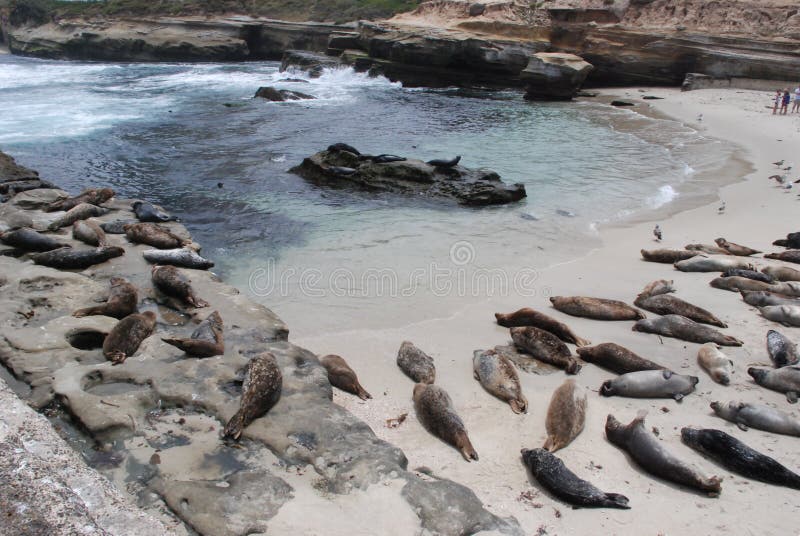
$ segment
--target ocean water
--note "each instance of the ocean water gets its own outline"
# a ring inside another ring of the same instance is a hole
[[[536,294],[539,269],[575,258],[600,245],[599,228],[661,217],[680,209],[712,200],[720,183],[717,177],[735,149],[681,124],[594,102],[528,103],[518,91],[408,89],[382,78],[371,78],[348,69],[327,71],[315,80],[301,73],[279,73],[276,62],[224,64],[118,64],[62,62],[0,56],[0,148],[75,194],[85,187],[112,185],[120,196],[143,198],[162,205],[183,221],[223,277],[277,312],[296,333],[325,333],[358,327],[388,327],[449,315],[464,305],[500,294]],[[493,168],[507,182],[524,182],[529,198],[513,205],[475,209],[370,193],[326,190],[312,185],[286,170],[333,142],[346,142],[366,153],[388,153],[423,159],[461,157],[463,166]],[[273,103],[251,97],[262,84],[313,94],[317,100]]]

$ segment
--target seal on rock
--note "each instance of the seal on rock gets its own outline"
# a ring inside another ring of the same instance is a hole
[[[605,381],[600,388],[600,394],[607,397],[618,396],[633,398],[672,398],[679,402],[687,395],[694,391],[699,379],[694,376],[680,375],[668,370],[647,370],[623,374],[614,379]]]
[[[280,399],[282,388],[282,374],[275,356],[267,351],[252,358],[246,365],[239,409],[227,423],[222,434],[223,438],[239,439],[244,429],[254,420],[266,414]]]
[[[373,398],[361,385],[356,374],[343,358],[337,355],[326,355],[320,359],[320,363],[326,369],[329,381],[332,385],[344,391],[355,395],[364,400]]]
[[[106,214],[110,210],[86,203],[80,203],[49,224],[47,228],[50,231],[55,231],[63,227],[70,226],[78,220],[84,220],[93,217],[97,217]]]
[[[214,266],[214,262],[204,258],[191,249],[183,248],[177,249],[155,249],[142,252],[143,257],[149,262],[156,264],[169,265],[197,269],[207,269]]]
[[[545,314],[530,308],[522,308],[515,312],[509,314],[495,313],[496,320],[499,325],[507,328],[518,327],[531,326],[546,330],[555,335],[565,342],[572,343],[579,347],[586,346],[592,343],[587,340],[577,336],[567,325]]]
[[[753,270],[739,269],[729,269],[722,273],[721,277],[729,277],[736,276],[763,282],[770,284],[774,283],[775,279],[771,276],[767,274]]]
[[[151,203],[143,201],[136,201],[132,203],[131,207],[137,218],[140,222],[162,222],[173,221],[177,219]]]
[[[476,350],[473,357],[473,366],[474,376],[489,393],[508,403],[514,413],[526,413],[528,404],[527,400],[522,393],[519,378],[513,365],[507,358],[493,350],[480,351]]]
[[[439,168],[451,168],[457,165],[461,159],[460,155],[454,158],[449,160],[441,159],[436,159],[425,162],[429,165]]]
[[[780,410],[764,405],[731,401],[727,404],[715,401],[709,405],[716,415],[737,425],[741,430],[746,431],[749,427],[773,433],[800,437],[800,421]]]
[[[205,319],[201,322],[188,339],[183,338],[162,338],[162,341],[183,350],[186,354],[192,357],[205,358],[224,354],[225,350],[223,334],[224,325],[221,317],[217,311],[214,311]]]
[[[146,311],[141,314],[137,313],[129,315],[118,322],[105,338],[102,348],[104,356],[115,365],[123,363],[126,359],[137,351],[142,341],[151,335],[155,329],[156,317],[155,313],[151,311]]]
[[[62,248],[68,248],[72,246],[62,243],[50,236],[38,232],[26,227],[10,231],[0,233],[0,241],[7,245],[27,251],[40,252],[44,252]]]
[[[795,249],[777,253],[772,253],[764,255],[764,258],[771,259],[775,259],[793,263],[800,263],[800,250]]]
[[[138,220],[113,220],[115,221],[105,222],[100,224],[101,229],[108,234],[125,234],[124,226],[130,224],[134,224],[138,222]]]
[[[416,383],[434,383],[436,372],[433,358],[422,351],[409,341],[404,341],[399,349],[396,361],[399,368],[411,379]]]
[[[633,304],[640,308],[661,315],[677,314],[698,322],[720,327],[726,328],[727,324],[719,319],[712,313],[704,309],[669,294],[660,294],[653,296],[641,296],[637,297]]]
[[[574,296],[572,297],[557,296],[549,298],[554,308],[571,316],[584,317],[599,320],[636,320],[645,318],[645,315],[640,311],[621,301],[599,298]]]
[[[734,363],[726,355],[719,350],[716,344],[712,343],[707,343],[700,347],[697,357],[698,362],[703,369],[709,374],[714,381],[722,385],[730,385],[730,376],[733,372]]]
[[[77,206],[82,203],[86,203],[94,205],[100,205],[112,198],[115,194],[114,190],[110,188],[103,188],[97,189],[91,188],[85,190],[79,195],[74,197],[53,202],[45,208],[45,212],[63,211],[67,211]]]
[[[796,365],[800,359],[798,355],[796,344],[792,342],[786,337],[780,333],[774,330],[769,330],[766,337],[766,347],[771,360],[776,368],[780,368],[786,366]]]
[[[645,319],[637,321],[631,330],[661,335],[697,343],[713,342],[722,346],[742,346],[743,342],[731,336],[726,335],[714,329],[679,315],[670,314],[656,319]]]
[[[759,308],[760,313],[766,318],[774,322],[777,322],[787,326],[800,327],[800,306],[794,305],[776,305],[774,306],[767,306]]]
[[[725,238],[718,238],[714,241],[719,247],[727,251],[732,255],[737,256],[749,256],[760,253],[762,252],[751,248],[727,241]]]
[[[357,149],[352,146],[345,143],[336,143],[328,146],[327,150],[331,152],[344,151],[349,152],[357,156],[361,154]]]
[[[668,264],[673,264],[676,262],[691,258],[697,255],[696,251],[682,250],[659,249],[653,250],[646,250],[642,249],[640,252],[642,257],[645,261]]]
[[[515,327],[510,330],[512,339],[517,347],[539,360],[565,370],[566,374],[576,374],[581,370],[581,365],[572,355],[566,344],[550,332],[531,326]]]
[[[732,255],[730,252],[723,248],[719,247],[715,245],[701,244],[687,244],[684,249],[691,251],[695,251],[697,256],[699,254],[720,255]]]
[[[761,272],[779,281],[800,281],[800,271],[786,266],[769,266],[762,268]]]
[[[605,427],[606,435],[610,442],[628,453],[637,464],[647,472],[665,480],[704,491],[711,496],[718,496],[721,491],[721,485],[722,479],[716,476],[706,477],[694,468],[681,461],[663,447],[658,439],[644,427],[645,416],[641,414],[626,426],[621,423],[612,415],[608,415]]]
[[[435,384],[417,383],[413,391],[413,399],[416,413],[419,420],[428,431],[459,450],[467,461],[478,460],[478,455],[471,443],[462,420],[455,411],[450,397],[445,390]]]
[[[753,367],[748,368],[748,373],[754,380],[759,385],[768,389],[783,393],[786,395],[787,400],[791,403],[796,403],[800,392],[800,366],[786,366],[778,369],[765,369]]]
[[[733,257],[711,256],[705,256],[700,255],[688,259],[674,263],[674,267],[679,270],[685,272],[721,272],[730,269],[742,269],[753,270],[754,266],[745,260]]]
[[[628,349],[615,343],[603,343],[598,345],[589,347],[579,348],[577,350],[578,355],[585,361],[592,363],[612,371],[618,374],[647,370],[665,370],[666,368],[656,363],[641,357]]]
[[[192,307],[197,308],[207,307],[209,304],[196,296],[191,285],[191,281],[175,267],[169,265],[165,266],[155,265],[151,268],[151,275],[154,286],[160,291],[166,295],[180,300]]]
[[[546,417],[546,425],[547,437],[542,448],[550,452],[554,452],[569,445],[581,432],[584,428],[587,403],[586,390],[578,386],[574,379],[568,379],[553,392]]]
[[[120,319],[137,312],[138,298],[137,288],[122,277],[112,277],[110,280],[110,292],[107,301],[101,305],[80,309],[71,314],[75,317],[81,317],[97,315],[101,315],[108,316]]]
[[[775,285],[762,282],[751,279],[738,276],[730,276],[728,277],[718,277],[712,280],[709,285],[715,288],[737,292],[744,291],[775,291]]]
[[[581,479],[566,467],[559,458],[544,449],[522,449],[521,454],[525,464],[539,483],[552,494],[561,500],[576,507],[592,507],[629,509],[629,499],[621,494],[603,492],[587,481]]]
[[[87,250],[81,249],[80,250],[67,247],[40,253],[31,254],[30,258],[37,264],[59,269],[84,269],[122,255],[126,252],[123,248],[115,246],[105,246],[99,248]]]
[[[766,291],[751,291],[741,290],[740,292],[744,301],[748,304],[753,306],[760,307],[774,305],[785,305],[800,306],[800,299],[785,296]]]
[[[72,234],[74,238],[89,245],[97,247],[105,246],[107,241],[105,233],[97,223],[91,220],[79,220],[73,223]]]
[[[134,243],[146,244],[159,249],[176,249],[187,245],[187,241],[182,239],[167,229],[161,227],[153,223],[137,223],[125,225],[123,229],[128,240]]]

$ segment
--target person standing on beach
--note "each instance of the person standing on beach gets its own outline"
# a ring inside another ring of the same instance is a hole
[[[785,89],[782,97],[781,110],[780,114],[784,115],[787,114],[788,110],[788,106],[791,98],[790,95],[788,88],[786,89]]]
[[[794,93],[794,97],[793,106],[791,112],[794,113],[799,111],[800,109],[800,84],[797,85],[799,86],[795,89]]]
[[[781,104],[782,100],[782,94],[780,89],[778,89],[774,97],[773,116],[777,113],[778,109]]]

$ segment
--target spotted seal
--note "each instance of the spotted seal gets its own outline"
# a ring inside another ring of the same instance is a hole
[[[416,383],[413,392],[413,399],[416,413],[419,420],[428,431],[459,450],[464,458],[468,461],[473,460],[478,460],[478,455],[470,441],[463,422],[453,407],[452,400],[445,390],[437,385],[424,383]]]
[[[489,393],[508,403],[514,413],[526,413],[528,404],[527,400],[522,393],[519,378],[513,365],[508,359],[494,350],[483,351],[479,350],[474,352],[473,359],[473,368],[474,376]]]
[[[160,291],[166,295],[178,299],[192,307],[199,308],[207,307],[209,303],[197,297],[191,285],[191,280],[179,271],[176,267],[168,265],[165,266],[155,265],[151,269],[151,276],[154,286]]]
[[[223,332],[224,326],[223,321],[218,311],[214,311],[199,324],[189,338],[162,338],[162,341],[183,350],[186,354],[192,357],[205,358],[224,354],[225,350]]]
[[[523,308],[509,314],[495,313],[496,320],[499,325],[507,328],[516,327],[533,326],[547,331],[559,337],[562,341],[574,344],[579,347],[588,346],[591,342],[578,336],[565,324],[545,314],[530,308]]]
[[[742,346],[743,342],[731,336],[726,335],[714,329],[679,315],[669,314],[656,319],[645,319],[637,321],[631,330],[661,335],[697,343],[713,342],[723,346]]]
[[[223,431],[222,437],[238,440],[244,429],[256,419],[264,415],[279,401],[282,390],[282,374],[276,358],[272,353],[264,352],[252,358],[246,365],[239,408],[227,423]]]
[[[515,345],[520,349],[539,360],[565,370],[566,374],[576,374],[581,370],[581,365],[571,354],[570,350],[558,337],[547,331],[531,326],[511,328],[511,335]]]
[[[620,374],[645,370],[665,370],[666,368],[661,365],[641,357],[630,350],[622,346],[615,343],[603,343],[595,346],[580,348],[577,349],[577,353],[583,360],[594,364]]]
[[[104,356],[115,365],[122,363],[136,352],[143,341],[152,334],[155,328],[156,316],[151,310],[133,314],[127,316],[118,322],[105,338],[102,349]]]
[[[434,383],[436,372],[433,358],[422,351],[409,341],[404,341],[399,349],[396,361],[399,368],[410,378],[416,383]]]

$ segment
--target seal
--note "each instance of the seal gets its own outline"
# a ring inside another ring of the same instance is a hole
[[[791,297],[800,297],[800,282],[788,281],[783,282],[778,282],[772,285],[768,290]]]
[[[744,260],[733,257],[709,256],[703,256],[699,255],[690,259],[676,262],[673,266],[677,269],[684,272],[720,272],[732,269],[741,269],[754,270],[753,265]]]
[[[72,234],[74,238],[89,245],[97,247],[100,246],[105,246],[107,242],[105,233],[97,223],[91,220],[79,220],[73,223]]]
[[[37,264],[59,269],[84,269],[122,255],[126,252],[123,248],[114,246],[105,246],[100,248],[85,250],[84,249],[78,250],[67,247],[40,253],[33,253],[29,257]]]
[[[222,437],[238,440],[246,427],[256,419],[266,414],[280,399],[282,388],[282,374],[276,358],[272,353],[264,352],[252,358],[246,365],[239,408],[225,426]]]
[[[681,438],[685,444],[710,458],[719,464],[732,471],[745,477],[767,483],[796,489],[800,489],[800,475],[791,471],[774,459],[759,452],[737,439],[722,431],[713,429],[697,429],[685,427],[681,431]]]
[[[176,220],[176,218],[170,215],[161,209],[148,202],[142,201],[136,201],[132,203],[131,207],[137,218],[140,222],[164,222]]]
[[[179,237],[167,229],[161,227],[153,223],[136,223],[123,226],[126,237],[130,242],[145,244],[160,249],[176,249],[187,245],[187,241]]]
[[[778,281],[800,281],[800,271],[786,266],[766,266],[760,271]]]
[[[724,353],[722,353],[714,343],[707,343],[700,347],[697,357],[698,362],[703,369],[709,374],[714,381],[722,385],[730,385],[730,376],[733,372],[734,364]]]
[[[668,370],[647,370],[623,374],[614,379],[605,381],[600,388],[600,394],[607,397],[614,396],[619,396],[631,398],[672,398],[679,402],[687,395],[694,391],[699,379],[694,376],[679,375]]]
[[[471,443],[462,420],[455,411],[450,397],[445,390],[435,384],[418,383],[414,386],[413,397],[415,409],[418,419],[429,432],[458,449],[467,461],[478,460],[478,455]]]
[[[411,379],[416,383],[426,383],[430,384],[434,383],[436,372],[433,358],[429,356],[409,341],[404,341],[399,349],[396,361],[399,368]]]
[[[474,378],[479,381],[486,391],[509,404],[514,413],[527,413],[528,402],[522,393],[519,378],[513,365],[507,358],[493,350],[479,351],[474,351],[473,362]]]
[[[349,167],[339,166],[328,166],[327,170],[331,172],[334,176],[341,177],[345,177],[350,176],[356,173],[357,169]]]
[[[773,245],[795,249],[800,249],[800,232],[796,232],[787,234],[786,238],[777,240],[773,242]]]
[[[159,249],[147,250],[142,253],[143,257],[149,262],[156,264],[176,266],[195,269],[207,269],[214,266],[214,262],[207,259],[201,256],[191,249],[183,248],[171,249],[165,250]]]
[[[567,446],[580,434],[584,427],[587,404],[587,397],[585,389],[579,387],[573,379],[568,379],[553,392],[546,417],[546,425],[547,437],[542,448],[550,452],[555,452]]]
[[[759,308],[760,313],[766,318],[774,322],[778,322],[786,326],[800,327],[800,306],[792,305],[776,305],[774,306],[767,306]]]
[[[722,273],[721,277],[727,277],[736,276],[763,282],[771,284],[775,282],[774,278],[768,274],[752,270],[738,269],[729,269]]]
[[[16,230],[0,233],[0,241],[7,245],[27,251],[40,252],[44,252],[62,248],[72,247],[67,244],[62,243],[52,237],[40,233],[27,227],[24,227]]]
[[[725,250],[730,254],[736,256],[743,256],[745,257],[760,253],[761,251],[727,241],[725,238],[718,238],[714,241],[719,247]]]
[[[197,298],[191,285],[191,281],[176,268],[169,265],[165,266],[155,265],[151,268],[151,276],[154,286],[165,295],[178,299],[192,307],[197,308],[207,307],[210,304],[199,298]]]
[[[98,315],[108,316],[120,319],[137,312],[138,300],[138,293],[136,287],[123,278],[119,277],[112,277],[110,280],[110,292],[107,301],[101,305],[80,309],[72,313],[72,316],[79,317]]]
[[[81,203],[66,212],[61,216],[49,224],[47,228],[50,231],[55,231],[63,227],[70,226],[78,220],[84,220],[93,217],[99,217],[109,212],[109,210],[87,203]]]
[[[681,461],[662,446],[660,441],[644,427],[645,414],[641,414],[625,427],[614,416],[609,414],[605,427],[606,435],[610,442],[628,453],[633,460],[645,471],[659,478],[703,491],[714,497],[721,493],[721,485],[722,479],[716,476],[708,477],[703,475],[693,467]]]
[[[331,385],[340,389],[346,392],[354,394],[363,400],[371,399],[372,397],[361,385],[356,374],[343,358],[337,355],[326,355],[320,359],[320,362],[327,372],[328,378]]]
[[[768,353],[775,367],[778,368],[797,364],[800,359],[798,355],[797,346],[786,337],[780,333],[774,330],[768,330],[766,338],[766,345]]]
[[[778,369],[764,369],[752,367],[748,369],[748,373],[758,385],[778,392],[785,393],[787,400],[791,403],[796,403],[800,392],[800,366],[786,366]]]
[[[731,336],[726,335],[716,330],[679,315],[669,314],[656,319],[645,319],[637,321],[631,330],[640,332],[656,334],[697,343],[713,342],[722,346],[742,346],[743,342]]]
[[[775,286],[774,285],[751,279],[737,276],[732,276],[728,277],[718,277],[714,279],[709,283],[711,287],[735,292],[746,291],[775,291]]]
[[[579,347],[586,346],[592,343],[587,340],[577,336],[567,325],[545,314],[530,308],[522,308],[515,312],[507,314],[495,313],[495,317],[499,325],[507,328],[516,327],[533,326],[550,332],[565,342],[572,343]]]
[[[515,327],[510,330],[513,342],[519,349],[530,354],[535,358],[541,361],[565,370],[566,374],[576,374],[581,370],[581,365],[572,355],[566,344],[550,332],[531,326]]]
[[[206,319],[201,322],[188,339],[174,338],[162,338],[162,341],[183,350],[188,356],[202,358],[211,357],[224,354],[225,350],[223,334],[224,325],[221,317],[217,311],[213,311]]]
[[[435,159],[425,162],[429,165],[439,168],[451,168],[457,165],[461,159],[460,155],[454,158],[449,160],[439,159]]]
[[[381,154],[376,156],[366,156],[366,159],[370,160],[373,164],[384,164],[389,163],[406,161],[407,158],[394,155],[385,154]],[[364,158],[363,154],[361,158]]]
[[[666,368],[656,363],[641,357],[628,349],[615,343],[603,343],[598,345],[590,347],[578,348],[577,353],[583,360],[594,364],[609,370],[618,374],[647,370],[665,370]]]
[[[787,262],[796,263],[800,263],[800,250],[793,249],[791,250],[787,250],[783,252],[766,254],[765,253],[764,258],[781,260]]]
[[[705,254],[716,255],[732,255],[727,250],[714,245],[700,244],[689,244],[685,246],[685,250],[693,251]]]
[[[644,296],[639,295],[634,302],[637,307],[661,315],[671,315],[669,314],[681,315],[694,321],[724,328],[728,325],[719,319],[712,313],[704,309],[669,294],[661,294],[653,296]]]
[[[715,401],[709,405],[716,415],[735,424],[743,431],[747,431],[748,427],[774,433],[800,437],[800,421],[781,411],[765,405],[729,401],[728,405]]]
[[[796,298],[781,295],[765,291],[749,291],[741,290],[740,292],[744,301],[748,304],[753,306],[760,307],[772,305],[785,305],[800,306],[800,300]]]
[[[137,313],[129,315],[118,322],[105,338],[102,348],[104,356],[115,365],[122,363],[136,352],[143,341],[152,334],[155,328],[156,316],[153,311],[146,311],[142,314]]]
[[[672,280],[656,280],[646,285],[639,295],[642,297],[648,297],[672,293],[677,291]]]
[[[336,143],[328,146],[327,150],[331,152],[346,151],[358,156],[362,154],[356,149],[352,146],[345,143]]]
[[[103,231],[108,234],[125,234],[124,226],[130,224],[134,224],[138,222],[138,220],[115,220],[110,222],[101,223],[100,226]]]
[[[584,317],[599,320],[635,320],[645,318],[645,315],[640,311],[621,301],[589,297],[580,297],[576,296],[570,297],[557,296],[549,298],[554,308],[571,316]]]
[[[97,189],[91,188],[85,190],[77,196],[53,202],[45,208],[45,212],[63,211],[67,211],[77,206],[82,203],[86,203],[94,205],[100,205],[115,196],[114,190],[110,188],[103,188]]]
[[[621,494],[603,492],[587,481],[581,479],[566,467],[559,458],[544,449],[522,449],[521,452],[523,461],[536,479],[546,490],[556,497],[565,502],[576,507],[591,507],[629,509],[629,499]]]
[[[682,250],[659,249],[653,250],[646,250],[642,249],[640,252],[642,257],[645,261],[652,262],[670,264],[691,258],[697,255],[696,251]]]

